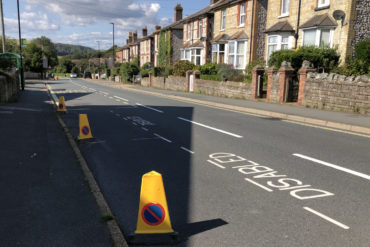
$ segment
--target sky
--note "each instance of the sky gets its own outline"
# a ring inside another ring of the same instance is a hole
[[[183,17],[190,15],[209,5],[210,0],[19,0],[20,5],[22,38],[28,39],[33,39],[41,36],[45,36],[49,38],[55,43],[62,43],[80,45],[91,47],[95,49],[107,49],[112,46],[113,28],[112,22],[114,23],[115,31],[115,44],[122,47],[126,42],[128,32],[138,31],[138,36],[141,37],[141,31],[144,26],[147,26],[149,35],[153,30],[155,25],[165,26],[173,23],[174,8],[178,3],[182,5],[183,9]],[[18,38],[17,0],[2,0],[5,26],[5,37]]]

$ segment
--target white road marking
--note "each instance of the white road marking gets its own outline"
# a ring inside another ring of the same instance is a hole
[[[138,124],[134,122],[131,123],[136,126],[138,125]]]
[[[115,114],[115,116],[120,117],[122,115],[118,114]]]
[[[160,113],[163,113],[163,111],[156,109],[145,105],[139,104],[141,103],[136,103],[136,105],[149,109]]]
[[[148,129],[144,127],[141,128],[145,131],[148,131]]]
[[[343,167],[333,164],[323,161],[307,156],[300,154],[295,153],[291,155],[293,155],[297,157],[299,157],[303,159],[309,160],[316,163],[329,167],[351,174],[356,176],[361,177],[365,179],[370,180],[370,175],[369,175],[359,172]]]
[[[342,228],[347,230],[347,229],[351,228],[339,222],[323,214],[308,207],[302,207],[306,210],[326,220]]]
[[[123,117],[124,120],[129,120],[127,118]]]
[[[101,91],[100,92],[106,95],[110,94],[109,93]]]
[[[185,151],[190,152],[188,153],[194,154],[194,151],[188,149],[182,146],[180,148]]]
[[[116,96],[114,96],[115,98],[120,99],[127,102],[129,101],[127,99]]]
[[[245,178],[245,180],[263,189],[269,192],[273,192],[274,191],[256,182],[255,181],[248,178]]]
[[[217,164],[219,163],[213,162],[212,160],[208,160],[206,161],[220,168],[225,169],[225,167],[221,165]]]
[[[242,138],[244,137],[230,132],[229,132],[219,129],[203,124],[196,122],[180,117],[178,117],[178,119],[198,125],[212,130],[222,133],[238,138]]]
[[[0,111],[0,114],[13,114],[13,112],[11,111]]]
[[[154,132],[154,136],[155,136],[169,143],[172,143],[172,141],[161,136],[155,133]]]

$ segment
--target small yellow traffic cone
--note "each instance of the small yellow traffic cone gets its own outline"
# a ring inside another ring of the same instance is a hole
[[[64,96],[60,96],[59,98],[58,107],[57,111],[60,112],[64,112],[64,113],[66,112],[66,108]]]
[[[130,243],[135,244],[173,244],[179,242],[178,233],[173,231],[171,224],[163,182],[161,174],[155,171],[148,172],[142,176],[142,180],[140,198],[138,216],[137,227],[134,235],[130,235],[128,239]]]
[[[87,114],[79,114],[79,131],[78,140],[81,140],[93,138],[90,127],[89,122],[87,116]]]

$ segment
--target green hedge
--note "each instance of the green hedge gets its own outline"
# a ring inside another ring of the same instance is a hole
[[[338,64],[340,56],[335,49],[331,48],[320,47],[308,46],[298,48],[297,50],[281,50],[273,52],[270,57],[268,62],[269,66],[275,66],[275,68],[280,68],[282,62],[285,61],[290,62],[293,68],[297,71],[300,69],[304,60],[307,60],[313,63],[314,67],[323,69],[325,72],[329,72],[336,68]]]
[[[184,60],[183,60],[174,64],[173,69],[173,74],[176,76],[184,76],[186,75],[186,71],[190,70],[194,70],[192,69],[196,66],[194,64],[188,61]]]
[[[124,82],[132,82],[132,80],[133,76],[138,74],[140,70],[139,71],[139,67],[135,64],[128,62],[124,63],[123,63],[120,68],[120,71],[123,83]]]
[[[200,77],[200,79],[207,80],[217,81],[221,81],[221,77],[220,76],[216,74],[217,75],[213,75],[201,74]]]

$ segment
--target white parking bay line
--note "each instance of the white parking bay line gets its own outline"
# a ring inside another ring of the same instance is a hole
[[[263,189],[269,192],[273,192],[274,191],[256,182],[255,181],[248,178],[245,178],[245,180]]]
[[[225,167],[221,165],[217,164],[219,163],[213,162],[212,160],[208,160],[206,161],[220,168],[225,169]]]
[[[161,136],[155,133],[154,132],[154,136],[155,136],[169,143],[172,143],[172,141]]]
[[[194,154],[194,151],[188,149],[182,146],[180,148],[185,151],[190,152],[188,153]]]
[[[242,138],[244,137],[230,132],[226,131],[216,128],[203,124],[196,122],[180,117],[178,117],[178,119],[198,125],[212,130],[225,134],[238,138]]]
[[[351,228],[347,226],[327,216],[323,214],[308,207],[302,207],[306,210],[326,220],[342,228],[347,230],[347,229]]]
[[[139,104],[141,103],[136,103],[136,105],[149,109],[160,113],[162,113],[164,112],[155,108],[150,107],[145,105]]]
[[[365,179],[370,180],[370,175],[369,175],[359,172],[343,167],[333,164],[323,161],[307,156],[300,154],[294,153],[293,156],[299,157],[303,159],[309,160],[316,163],[329,167],[354,175]]]
[[[117,96],[114,96],[115,98],[120,99],[124,101],[128,102],[128,100]]]

